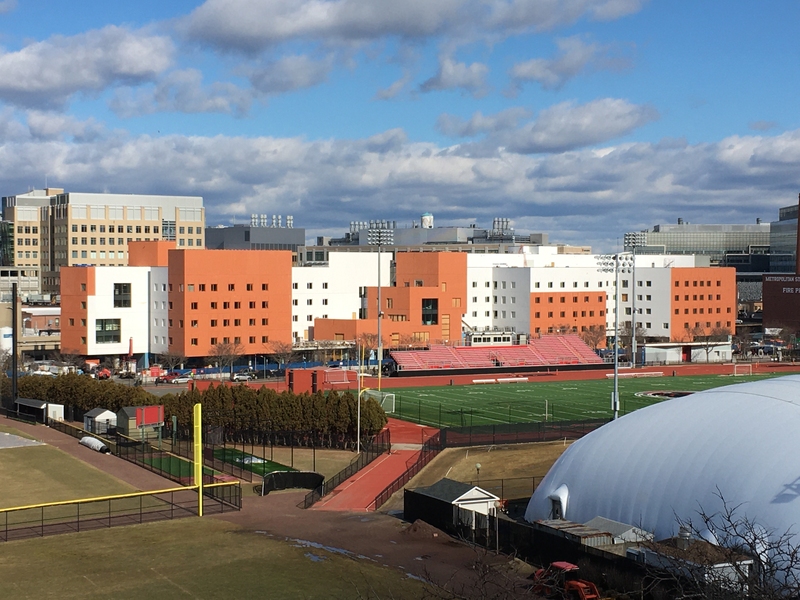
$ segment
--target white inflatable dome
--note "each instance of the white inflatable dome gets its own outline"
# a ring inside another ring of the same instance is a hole
[[[598,516],[641,527],[661,539],[678,534],[677,518],[698,522],[700,507],[707,513],[721,509],[720,493],[729,505],[742,505],[737,514],[778,533],[800,529],[800,376],[793,375],[773,379],[725,386],[666,401],[634,412],[604,426],[574,443],[553,466],[533,495],[526,510],[525,519],[530,522],[554,517],[553,510],[561,510],[563,519],[584,523]]]

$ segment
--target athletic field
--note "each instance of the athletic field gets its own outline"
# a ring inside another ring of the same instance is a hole
[[[295,471],[296,469],[268,459],[258,457],[252,454],[233,448],[218,448],[214,450],[214,458],[240,467],[261,476],[271,472],[280,471]]]
[[[540,381],[524,383],[482,384],[398,389],[395,393],[395,411],[392,417],[438,427],[454,427],[563,420],[608,419],[612,418],[611,401],[613,379],[581,381]],[[644,392],[698,391],[721,386],[765,379],[777,376],[776,374],[749,376],[713,375],[684,377],[665,377],[619,378],[620,415],[664,400],[666,397],[648,396]]]

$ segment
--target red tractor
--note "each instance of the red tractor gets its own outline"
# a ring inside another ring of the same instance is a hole
[[[535,594],[549,598],[564,598],[576,600],[601,600],[598,588],[594,583],[577,577],[578,566],[565,561],[552,562],[547,568],[541,568],[534,573],[532,590]]]

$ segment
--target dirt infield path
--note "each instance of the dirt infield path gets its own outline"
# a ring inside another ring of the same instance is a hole
[[[401,570],[418,577],[428,578],[439,583],[454,580],[465,582],[473,571],[472,565],[480,555],[479,551],[424,524],[413,526],[397,518],[381,513],[361,513],[299,509],[296,505],[303,500],[305,492],[291,491],[271,494],[264,497],[245,497],[242,511],[211,517],[234,523],[246,529],[262,533],[278,539],[308,541]]]
[[[178,484],[127,461],[109,454],[102,454],[79,444],[77,439],[66,434],[42,425],[33,425],[5,418],[0,418],[0,422],[7,427],[15,429],[37,440],[57,448],[74,457],[112,476],[129,484],[139,491],[157,490],[178,487]]]

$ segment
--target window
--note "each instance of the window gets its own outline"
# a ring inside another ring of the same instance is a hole
[[[292,317],[292,321],[295,322],[297,322],[299,320],[297,315],[293,315]]]
[[[216,283],[212,284],[210,284],[210,291],[217,291],[218,289],[218,287]]]
[[[95,329],[95,342],[99,344],[106,343],[119,343],[121,340],[121,334],[120,319],[97,319]]]
[[[307,305],[313,305],[313,300],[311,299],[307,299]]]
[[[297,290],[298,288],[298,283],[293,283],[292,285],[292,289]]]
[[[191,320],[190,325],[194,328],[198,327],[198,321],[196,320]]]
[[[218,338],[214,337],[210,338],[210,344],[213,346],[217,344],[218,342]]]
[[[206,292],[206,285],[204,284],[198,284],[198,291],[204,292],[205,290]]]
[[[270,323],[269,322],[268,318],[262,318],[261,320],[261,324],[262,326],[266,326]]]
[[[248,283],[247,285],[246,283],[246,290],[249,291],[253,291],[253,285],[252,283]]]
[[[268,284],[266,283],[262,283],[261,289],[263,290],[261,291],[268,291]]]
[[[477,287],[477,282],[475,281],[472,282],[472,286],[473,288]]]
[[[292,305],[294,306],[298,306],[299,304],[299,300],[297,299],[293,299],[292,301]]]
[[[312,320],[313,322],[313,315],[307,315],[307,321],[311,322]]]
[[[218,322],[216,319],[212,319],[210,322],[210,326],[213,327],[217,327]]]
[[[264,343],[268,343],[269,339],[268,336],[262,336],[261,340],[263,344]]]
[[[268,301],[262,301],[261,306],[262,309],[267,309],[269,304]]]
[[[218,306],[217,302],[211,302],[210,304],[210,308],[213,309],[217,309],[218,307]]]
[[[131,283],[114,283],[114,307],[131,307]]]
[[[237,327],[241,326],[241,319],[234,319],[234,326]]]
[[[255,309],[256,307],[256,303],[254,301],[250,301],[249,304],[249,308],[251,309]]]
[[[198,306],[198,303],[196,302],[192,302],[190,305],[190,309],[193,310],[197,310]]]
[[[223,302],[223,309],[230,309],[230,302]]]
[[[223,327],[229,327],[230,325],[230,320],[228,319],[223,319]]]
[[[256,319],[251,318],[250,320],[249,318],[249,326],[255,326],[256,324]]]
[[[228,284],[228,291],[235,291],[235,284],[231,283],[232,284]]]
[[[197,346],[198,344],[198,338],[191,338],[190,343],[191,346]]]
[[[241,302],[237,301],[235,302],[234,303],[234,309],[240,309],[241,307]]]

